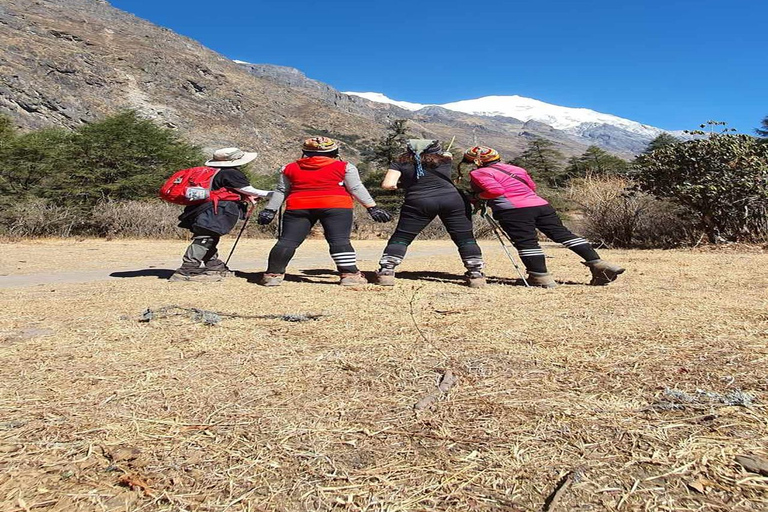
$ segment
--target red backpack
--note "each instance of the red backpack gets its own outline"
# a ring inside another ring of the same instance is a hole
[[[212,181],[220,169],[209,167],[195,167],[178,171],[168,178],[159,191],[160,198],[171,203],[183,205],[194,205],[213,201],[215,211],[219,201],[239,201],[243,199],[241,195],[226,188],[211,190]]]

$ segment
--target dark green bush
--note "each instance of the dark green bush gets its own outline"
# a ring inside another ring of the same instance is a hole
[[[205,157],[200,149],[183,140],[176,132],[156,125],[149,120],[140,118],[135,112],[127,111],[71,131],[60,129],[46,129],[18,135],[5,128],[0,129],[0,158],[4,162],[0,172],[0,202],[6,204],[36,198],[49,199],[59,205],[77,206],[87,209],[104,200],[141,199],[155,197],[162,182],[176,170],[203,164]]]

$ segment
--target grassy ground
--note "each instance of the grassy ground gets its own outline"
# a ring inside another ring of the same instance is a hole
[[[342,289],[334,284],[323,241],[309,241],[296,261],[316,262],[294,270],[294,279],[273,290],[251,284],[261,263],[219,284],[169,283],[155,276],[9,287],[0,290],[0,511],[163,510],[228,511],[287,510],[579,510],[767,510],[768,478],[745,470],[733,460],[739,453],[768,457],[768,419],[765,408],[768,323],[768,256],[763,252],[603,251],[604,258],[624,264],[629,271],[610,287],[588,287],[588,271],[566,250],[548,247],[550,269],[564,285],[553,291],[513,286],[513,271],[496,244],[484,243],[492,285],[476,291],[460,285],[461,264],[444,242],[416,243],[395,288]],[[157,266],[178,258],[184,243],[83,241],[0,245],[0,275]],[[181,314],[138,323],[141,312],[173,304],[239,315],[209,326]],[[242,257],[263,258],[269,241],[246,241]],[[459,380],[444,394],[436,386],[447,370]],[[286,322],[280,314],[323,314],[317,320]],[[359,242],[361,253],[376,254],[382,242]]]

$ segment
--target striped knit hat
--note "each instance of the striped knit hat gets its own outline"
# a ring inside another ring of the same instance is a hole
[[[329,153],[339,149],[337,142],[330,138],[322,136],[317,136],[306,139],[303,143],[302,148],[303,152],[325,153]]]
[[[495,149],[485,146],[475,146],[465,151],[463,159],[466,162],[473,162],[480,167],[499,160],[501,159],[500,154]]]

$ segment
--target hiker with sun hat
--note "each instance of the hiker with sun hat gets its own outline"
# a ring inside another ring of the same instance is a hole
[[[585,239],[574,234],[563,225],[555,210],[548,201],[537,195],[535,183],[524,168],[501,163],[501,156],[495,149],[485,146],[474,146],[465,152],[462,162],[473,163],[476,167],[470,174],[470,182],[477,200],[486,201],[498,223],[511,240],[528,272],[527,283],[532,286],[555,288],[557,284],[547,270],[545,255],[538,242],[537,229],[554,241],[561,244],[583,258],[592,275],[591,285],[606,285],[616,279],[625,269],[617,265],[602,260],[591,244]]]
[[[264,286],[278,286],[282,283],[288,264],[315,224],[320,221],[333,260],[340,275],[340,284],[344,286],[360,285],[368,282],[357,267],[357,255],[349,239],[353,223],[353,197],[366,207],[370,216],[377,222],[389,222],[392,216],[385,210],[378,207],[361,180],[356,166],[339,158],[339,148],[336,141],[327,137],[317,136],[306,139],[302,146],[302,158],[281,168],[277,185],[267,206],[258,214],[258,224],[267,225],[274,219],[284,200],[286,204],[281,233],[278,241],[269,254],[268,267],[260,282]]]
[[[189,190],[202,192],[204,199],[183,203],[188,204],[179,218],[179,227],[189,229],[193,236],[191,243],[183,255],[182,264],[171,277],[171,281],[218,281],[230,273],[224,261],[218,258],[217,247],[221,236],[230,232],[245,212],[247,202],[254,204],[261,197],[266,197],[270,192],[253,188],[248,179],[241,169],[257,157],[257,153],[243,151],[238,148],[231,147],[215,150],[211,159],[205,162],[205,166],[180,171],[169,179],[170,184],[167,190],[161,189],[161,194],[173,189],[174,183],[184,187],[183,192],[189,197]],[[198,187],[188,186],[190,173],[194,174]]]
[[[452,167],[452,154],[443,150],[438,140],[424,139],[409,139],[405,151],[391,163],[382,183],[382,188],[392,190],[397,189],[398,185],[405,189],[405,196],[396,230],[390,238],[380,259],[380,267],[377,273],[377,284],[384,286],[395,285],[395,269],[404,259],[409,246],[418,235],[436,216],[440,218],[457,248],[466,270],[464,277],[468,286],[476,288],[485,286],[482,252],[475,239],[471,217],[471,209],[451,179]]]

